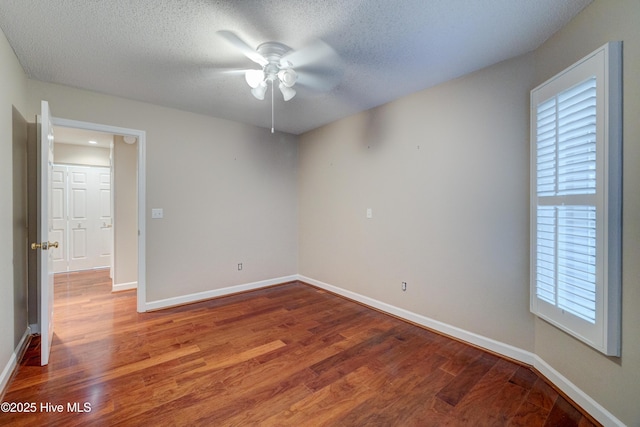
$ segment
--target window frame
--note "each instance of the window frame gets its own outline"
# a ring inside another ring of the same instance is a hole
[[[620,356],[621,302],[621,276],[622,150],[622,42],[611,42],[606,44],[532,90],[530,96],[530,142],[530,293],[530,309],[532,313],[607,355]],[[581,196],[539,196],[537,184],[537,120],[538,106],[592,77],[596,76],[596,181],[595,204],[590,203],[592,194],[584,197],[587,206],[596,206],[596,270],[595,323],[591,323],[561,309],[537,296],[537,206],[564,206],[564,200],[579,200]]]

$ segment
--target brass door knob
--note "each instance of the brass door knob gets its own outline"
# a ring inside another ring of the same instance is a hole
[[[47,250],[50,248],[58,248],[60,244],[56,241],[57,242],[52,242],[32,243],[31,245],[31,249],[34,250],[38,249]]]

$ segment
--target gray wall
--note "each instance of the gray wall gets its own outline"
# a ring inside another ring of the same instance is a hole
[[[138,147],[137,142],[133,144],[124,143],[122,136],[114,136],[114,204],[113,208],[114,218],[114,269],[113,285],[121,285],[137,283],[138,272],[137,211],[137,153]]]
[[[527,55],[329,125],[302,136],[300,147],[300,274],[307,276],[526,350],[533,350],[533,318],[528,309],[529,212],[528,207],[528,92],[531,87],[534,66],[532,55]],[[366,219],[366,208],[373,208],[373,219]],[[408,282],[407,292],[401,292],[401,281]]]
[[[111,163],[110,156],[110,148],[94,147],[87,147],[66,143],[56,142],[54,145],[54,163],[59,164],[84,165],[91,166],[110,167]]]

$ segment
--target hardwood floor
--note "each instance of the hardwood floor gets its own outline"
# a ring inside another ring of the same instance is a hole
[[[592,426],[591,422],[530,369],[304,284],[294,283],[150,313],[136,314],[135,290],[111,294],[111,282],[106,271],[57,275],[55,298],[55,333],[49,366],[39,367],[39,340],[33,339],[2,402],[35,405],[35,413],[0,413],[0,425],[56,426],[99,425],[325,426]]]

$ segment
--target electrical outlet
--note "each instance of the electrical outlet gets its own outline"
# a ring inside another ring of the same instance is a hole
[[[243,265],[242,263],[238,263],[238,271],[241,271],[243,269]]]
[[[406,291],[407,289],[407,282],[404,282],[403,280],[402,285],[402,291]]]

